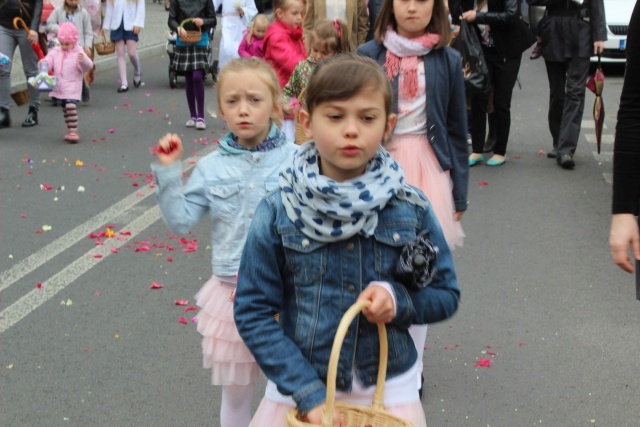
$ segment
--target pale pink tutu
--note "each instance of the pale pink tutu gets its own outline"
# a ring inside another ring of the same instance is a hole
[[[287,427],[286,417],[288,412],[292,407],[288,405],[274,402],[265,397],[262,400],[253,418],[249,427]],[[424,410],[420,401],[417,401],[413,403],[401,405],[385,407],[385,410],[397,416],[413,423],[414,427],[427,427]]]
[[[235,278],[229,277],[220,277],[214,275],[205,284],[196,295],[196,303],[200,308],[197,318],[197,329],[202,335],[203,368],[212,369],[212,385],[246,385],[254,383],[259,372],[259,368],[252,355],[243,342],[237,331],[233,316],[233,303],[230,296],[235,289]]]
[[[405,179],[407,183],[416,187],[423,191],[429,200],[438,219],[449,247],[453,250],[457,246],[462,246],[465,235],[460,223],[454,220],[455,207],[452,193],[453,185],[448,171],[443,171],[426,135],[394,135],[386,148],[405,171]]]

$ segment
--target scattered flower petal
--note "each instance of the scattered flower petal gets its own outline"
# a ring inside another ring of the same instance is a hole
[[[76,160],[75,165],[76,166],[84,166],[84,163],[80,160]]]
[[[102,258],[103,257],[102,254],[96,253],[97,254],[93,254],[92,257],[98,259]]]
[[[190,306],[185,308],[185,312],[195,311],[199,309],[197,306]]]
[[[110,249],[111,253],[118,253],[118,249],[116,248],[112,248]]]
[[[149,287],[149,289],[162,289],[164,286],[161,284],[157,284],[159,283],[152,282]]]
[[[175,301],[175,305],[181,306],[185,306],[188,305],[188,301],[184,299],[180,299]]]
[[[81,186],[79,186],[77,190],[79,192],[83,192],[85,191],[85,187]]]
[[[108,132],[112,134],[115,133],[115,129],[114,128],[110,128]]]
[[[52,190],[54,188],[50,185],[46,184],[40,184],[40,186],[41,190],[46,191]]]
[[[183,324],[187,324],[187,321],[185,317],[181,316],[178,320],[179,322]]]
[[[484,181],[480,181],[482,182],[479,182],[479,184],[481,187],[485,187],[489,185],[488,182]]]
[[[43,231],[50,231],[52,228],[52,226],[48,225],[43,225],[42,228]]]
[[[491,359],[487,359],[481,358],[479,357],[477,362],[474,365],[474,367],[491,367],[492,360]]]

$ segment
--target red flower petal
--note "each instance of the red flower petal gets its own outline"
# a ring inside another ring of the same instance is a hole
[[[161,284],[157,284],[159,283],[152,282],[149,287],[149,289],[162,289],[164,286]]]
[[[175,305],[181,306],[185,306],[188,305],[188,301],[183,299],[180,299],[175,301]]]
[[[186,318],[181,316],[181,317],[177,320],[181,323],[186,325],[188,323],[186,319]]]
[[[474,365],[474,367],[491,367],[492,360],[491,359],[487,359],[481,358],[479,357],[477,362]]]

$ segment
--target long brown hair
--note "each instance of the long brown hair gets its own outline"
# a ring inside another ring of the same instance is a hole
[[[434,2],[431,19],[426,28],[426,32],[438,34],[441,36],[440,42],[435,46],[435,50],[449,45],[451,37],[451,30],[447,15],[446,7],[443,0],[433,0]],[[378,15],[374,27],[374,38],[381,45],[388,28],[390,24],[395,32],[399,31],[393,9],[393,4],[394,0],[385,0]]]
[[[323,49],[331,51],[336,54],[346,53],[351,51],[348,33],[349,31],[346,23],[342,20],[337,19],[335,20],[324,19],[317,22],[309,35],[309,50],[317,43],[321,43]],[[339,32],[336,26],[340,28]]]

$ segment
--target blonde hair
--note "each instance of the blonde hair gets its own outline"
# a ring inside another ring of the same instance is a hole
[[[256,27],[257,26],[262,26],[266,29],[269,25],[269,21],[268,17],[264,14],[257,14],[254,19],[251,27],[254,32]]]
[[[241,57],[231,60],[222,68],[217,77],[217,97],[218,111],[222,110],[221,90],[226,83],[228,76],[244,71],[252,71],[252,75],[258,78],[268,87],[272,97],[273,103],[272,107],[274,112],[281,112],[282,108],[282,96],[277,75],[271,66],[263,60],[254,57],[248,58]],[[280,126],[280,121],[276,119],[276,123]]]
[[[351,51],[347,24],[342,20],[337,19],[335,20],[324,19],[318,21],[309,35],[309,48],[312,48],[316,44],[321,44],[322,49],[331,51],[335,54],[347,53]]]
[[[300,2],[303,7],[302,13],[303,20],[306,12],[306,0],[273,0],[273,17],[274,21],[278,20],[277,15],[277,11],[281,9],[284,13],[291,7],[293,2]]]

